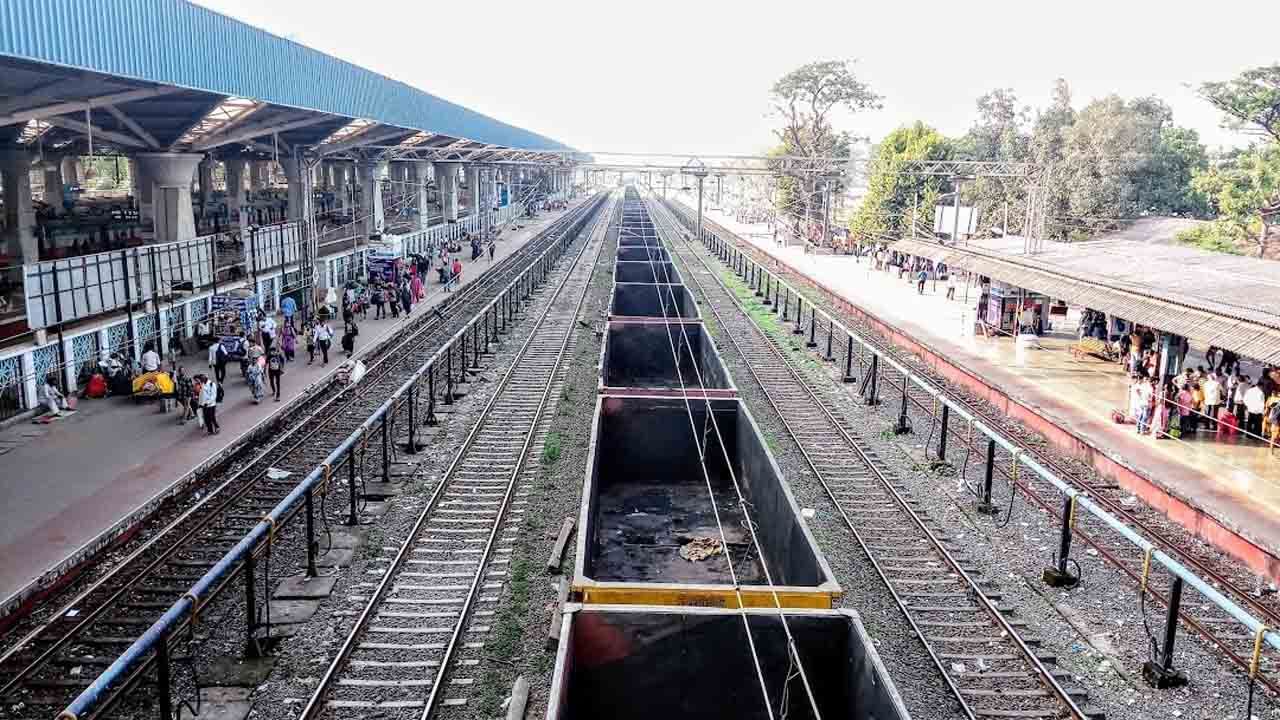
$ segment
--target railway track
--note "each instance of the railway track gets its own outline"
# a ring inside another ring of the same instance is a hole
[[[1280,596],[1252,573],[1143,502],[1133,502],[1131,494],[1073,460],[1068,461],[1048,449],[1039,436],[976,399],[884,339],[863,320],[837,308],[820,292],[822,309],[880,351],[902,363],[988,426],[999,430],[1023,455],[1033,458],[1064,481],[1070,483],[1154,545],[1214,585],[1217,590],[1271,628],[1280,627]],[[1073,541],[1081,542],[1130,579],[1141,600],[1167,612],[1174,595],[1172,578],[1153,568],[1146,554],[1088,513],[1073,514],[1056,488],[1035,474],[1015,472],[1013,454],[999,447],[992,449],[966,425],[950,426],[946,431],[948,444],[963,454],[964,462],[951,461],[970,492],[980,496],[980,479],[968,476],[984,472],[987,452],[992,452],[993,473],[1033,505],[1071,524]],[[1182,585],[1177,606],[1177,619],[1272,694],[1280,694],[1280,654],[1191,588]],[[928,424],[928,446],[936,449],[942,420],[935,400],[919,387],[906,383],[907,408],[914,414],[918,433]],[[900,371],[884,363],[877,368],[880,380],[879,399],[899,408],[904,384]],[[1160,664],[1168,648],[1157,639],[1158,627],[1148,630],[1151,662]],[[714,231],[759,258],[759,251],[715,223],[708,223]],[[1006,518],[1015,499],[1011,491],[993,499]],[[856,353],[852,364],[863,379],[870,371],[870,361]],[[836,365],[847,364],[847,348],[835,347],[833,359]],[[819,330],[817,353],[829,347]],[[794,276],[793,272],[777,266],[769,272]],[[1154,627],[1162,619],[1151,618]]]
[[[537,469],[537,460],[549,423],[548,400],[555,397],[567,367],[561,362],[578,326],[578,317],[616,207],[612,199],[592,229],[591,239],[569,265],[545,286],[552,297],[482,412],[481,418],[436,486],[405,540],[379,559],[381,578],[354,586],[363,593],[349,598],[358,617],[300,715],[301,719],[399,716],[433,717],[442,708],[463,706],[485,659],[484,647],[518,531],[524,500]]]
[[[433,313],[401,331],[367,362],[368,374],[357,388],[315,392],[275,424],[276,434],[264,449],[251,443],[148,520],[119,560],[84,587],[73,588],[58,599],[57,610],[29,628],[0,655],[0,717],[52,716],[77,694],[126,647],[295,487],[298,478],[323,461],[330,449],[368,417],[403,380],[403,375],[416,369],[488,303],[536,257],[593,212],[597,201],[588,201],[558,219],[525,246],[450,298]],[[344,487],[326,497],[336,508],[354,503]],[[270,469],[292,473],[287,478]]]
[[[830,394],[827,378],[811,378],[791,365],[777,339],[757,326],[746,309],[703,257],[679,240],[665,209],[654,214],[668,239],[667,247],[685,263],[686,273],[776,411],[849,530],[869,558],[969,718],[1000,717],[1100,718],[1102,712],[1086,708],[1087,694],[1082,688],[1066,686],[1066,674],[1054,668],[1055,658],[1040,651],[1036,640],[1022,637],[1020,622],[1010,617],[1013,609],[1000,604],[1001,596],[935,522],[914,507],[914,500],[873,452],[866,450]]]

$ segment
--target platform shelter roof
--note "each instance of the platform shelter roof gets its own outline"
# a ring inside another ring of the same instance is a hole
[[[385,145],[407,140],[428,147],[507,148],[563,153],[572,149],[550,138],[503,122],[395,80],[183,0],[5,0],[0,3],[0,143],[30,143],[59,149],[95,129],[94,146],[103,150],[205,152],[233,144],[252,150],[278,152],[281,144],[312,146],[337,136],[347,143],[342,148],[357,147],[359,138]]]
[[[1129,240],[1108,240],[1073,243],[1045,242],[1037,249],[1020,237],[976,240],[956,247],[929,240],[905,239],[894,243],[893,249],[978,273],[1015,286],[1022,287],[1186,337],[1199,346],[1218,346],[1267,363],[1280,364],[1280,263],[1171,245],[1155,245]]]

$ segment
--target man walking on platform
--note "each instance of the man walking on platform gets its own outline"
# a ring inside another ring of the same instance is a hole
[[[296,312],[296,302],[292,296],[286,295],[281,299],[281,309],[284,319],[284,324],[296,332],[296,328],[294,325],[294,316]]]
[[[211,380],[206,380],[202,388],[200,398],[200,406],[206,431],[212,436],[221,432],[217,421],[216,410],[222,394],[221,383]]]
[[[918,294],[922,295],[924,291],[928,275],[927,271],[923,268],[920,268],[916,274]]]

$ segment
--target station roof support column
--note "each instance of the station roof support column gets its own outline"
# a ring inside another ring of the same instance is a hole
[[[473,214],[478,213],[482,205],[480,170],[479,166],[474,164],[466,164],[466,173],[470,209]]]
[[[439,195],[444,222],[456,222],[458,215],[457,178],[458,163],[434,163],[434,174]]]
[[[429,211],[427,185],[430,173],[430,163],[424,162],[415,162],[416,190],[417,199],[416,199],[419,223],[419,229],[426,230],[429,224]]]
[[[245,177],[245,160],[239,154],[224,159],[227,190],[226,201],[228,213],[228,224],[237,224],[242,228],[246,227],[243,216],[244,187]]]
[[[196,236],[191,197],[192,178],[203,155],[191,153],[144,153],[136,156],[137,164],[141,173],[149,179],[153,187],[153,210],[156,242],[162,243],[190,239]]]
[[[361,203],[360,212],[364,217],[363,227],[367,236],[381,234],[385,223],[383,211],[380,180],[387,167],[386,161],[366,160],[356,162],[356,172],[361,194]]]
[[[209,208],[212,202],[213,182],[213,170],[215,162],[212,156],[206,156],[200,163],[198,174],[199,179],[200,197],[202,208]]]
[[[303,194],[302,160],[292,156],[287,156],[280,159],[286,177],[288,190],[287,197],[287,217],[295,219],[306,217],[303,211]]]
[[[37,240],[34,231],[35,220],[31,194],[30,173],[31,158],[29,152],[22,148],[0,148],[0,173],[3,177],[4,207],[6,223],[4,233],[6,251],[10,257],[23,263],[33,263],[39,261]]]
[[[62,191],[64,180],[62,168],[63,164],[63,156],[46,150],[43,154],[41,164],[44,184],[43,201],[53,208],[58,209],[62,208]]]

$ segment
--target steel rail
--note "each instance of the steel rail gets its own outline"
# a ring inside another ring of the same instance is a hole
[[[840,419],[835,416],[806,380],[778,349],[772,338],[758,328],[741,302],[707,262],[695,253],[688,253],[711,274],[732,305],[755,331],[754,342],[764,348],[821,413],[844,444],[857,455],[875,476],[885,491],[957,576],[963,580],[990,618],[1006,635],[1050,692],[1077,718],[1083,719],[1087,717],[1015,628],[981,589],[978,583],[910,506],[856,439],[849,434]],[[970,720],[977,720],[980,716],[965,697],[891,580],[888,574],[835,493],[821,465],[808,449],[777,396],[776,389],[761,376],[756,363],[751,362],[740,337],[729,330],[723,315],[711,300],[697,273],[691,273],[707,305],[744,361],[750,373],[780,418],[827,495],[884,584]]]
[[[270,468],[258,468],[265,461],[279,462],[314,438],[315,433],[337,419],[360,398],[353,386],[342,388],[296,422],[288,416],[271,419],[266,425],[288,423],[284,433],[270,442],[266,448],[137,548],[41,624],[0,654],[0,665],[8,661],[58,624],[74,609],[81,612],[79,620],[26,666],[8,678],[0,690],[0,697],[10,693],[28,676],[42,667],[60,650],[156,569],[187,547],[189,541],[257,487]],[[403,326],[379,345],[395,344],[389,348],[378,348],[379,355],[373,367],[381,373],[367,382],[380,382],[398,369],[420,342],[430,342],[431,334],[451,319],[442,315],[419,315],[412,327]],[[542,238],[535,238],[532,242],[506,258],[498,273],[484,273],[477,282],[465,286],[433,310],[452,313],[460,304],[472,302],[519,266],[519,259],[535,249]],[[88,613],[83,610],[93,594],[117,581],[157,546],[168,548],[117,588]],[[208,512],[207,516],[176,539],[169,536],[198,514]],[[299,402],[301,407],[334,382],[330,377]],[[241,487],[234,487],[250,474],[254,474]],[[235,458],[234,454],[218,464],[223,466]],[[273,455],[285,443],[293,443],[277,454]],[[554,230],[555,223],[542,233]],[[191,492],[196,488],[188,487],[183,493]],[[320,418],[328,409],[333,411]]]
[[[328,479],[328,468],[337,465],[346,454],[400,403],[405,394],[448,353],[474,324],[496,306],[507,293],[518,289],[525,278],[546,269],[553,252],[564,247],[573,230],[578,228],[600,202],[597,197],[583,204],[558,220],[554,227],[564,225],[557,236],[460,330],[453,335],[393,393],[336,447],[233,547],[157,620],[85,690],[59,715],[63,718],[84,717],[110,703],[116,692],[128,686],[151,660],[150,652],[185,627],[200,604],[205,604],[242,569],[241,560],[256,554],[263,540],[272,540],[277,526],[296,508],[312,490]]]
[[[1087,492],[1060,478],[1038,458],[1039,454],[1026,452],[1019,443],[1008,439],[1001,433],[997,423],[971,410],[968,403],[954,398],[917,373],[911,371],[890,352],[849,329],[829,312],[818,309],[830,324],[898,373],[909,383],[944,405],[1016,459],[1024,467],[1049,484],[1104,525],[1172,575],[1179,578],[1272,649],[1280,652],[1280,636],[1275,627],[1256,618],[1171,555],[1138,533]],[[759,271],[771,277],[777,287],[784,287],[799,300],[803,296],[774,272],[738,249],[741,240],[725,241],[722,236],[734,237],[732,233],[713,221],[704,219],[705,242],[712,245],[719,244],[724,251],[741,257]]]
[[[589,242],[584,244],[577,256],[516,354],[516,358],[504,372],[497,389],[493,392],[410,529],[336,654],[329,664],[299,716],[300,720],[309,720],[318,714],[337,676],[347,664],[358,640],[380,607],[387,592],[426,524],[432,516],[456,472],[467,457],[486,422],[509,386],[519,364],[534,344],[559,295],[567,285],[574,269],[586,252]],[[491,555],[495,540],[506,516],[518,477],[522,471],[549,393],[573,329],[570,323],[542,393],[541,400],[507,481],[506,489],[470,586],[447,645],[429,695],[424,705],[422,717],[427,718],[434,707],[443,678],[466,623],[467,617]],[[590,284],[588,280],[578,302],[579,312]],[[602,245],[602,241],[597,247],[596,258]]]

